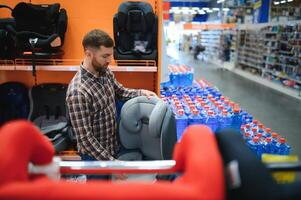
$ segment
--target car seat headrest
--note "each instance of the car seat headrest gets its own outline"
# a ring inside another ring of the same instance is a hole
[[[156,104],[159,100],[159,98],[155,97],[148,99],[144,96],[134,98],[126,102],[123,107],[121,113],[121,120],[124,127],[129,133],[134,133],[132,134],[138,133],[142,128],[143,124],[148,126],[150,118],[149,120],[149,118]]]
[[[167,106],[162,100],[159,100],[155,106],[150,116],[149,123],[149,134],[154,137],[158,137],[160,136],[163,123],[168,107]]]
[[[141,32],[150,29],[153,24],[154,19],[155,19],[152,7],[149,3],[145,2],[124,2],[119,6],[117,18],[118,18],[118,24],[119,30],[135,31],[135,29],[140,29],[137,31]],[[133,25],[130,26],[131,29],[128,29],[130,23],[134,23]],[[143,26],[142,28],[140,24],[143,19],[142,24],[144,24],[144,28]],[[137,26],[136,28],[134,24],[139,24],[139,26]]]
[[[127,21],[127,30],[131,32],[145,32],[146,30],[146,26],[143,12],[140,10],[131,10],[128,12]]]
[[[30,29],[35,28],[33,27],[28,24],[30,22],[31,24],[35,24],[36,28],[40,28],[42,31],[36,31],[42,34],[47,34],[47,32],[43,32],[44,29],[47,29],[44,27],[51,27],[53,30],[53,25],[57,19],[57,17],[59,13],[60,8],[60,4],[58,3],[53,4],[49,5],[45,4],[41,5],[34,5],[30,3],[20,2],[22,3],[17,4],[13,10],[12,15],[16,20],[17,25],[18,29],[30,31],[34,31]],[[49,31],[49,28],[46,30]]]

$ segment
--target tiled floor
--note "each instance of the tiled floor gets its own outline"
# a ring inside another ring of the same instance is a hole
[[[257,119],[261,121],[266,127],[270,127],[274,132],[278,132],[279,134],[284,136],[292,147],[293,153],[301,156],[301,101],[285,95],[274,90],[246,79],[229,71],[219,69],[219,67],[215,65],[203,62],[199,60],[193,60],[192,56],[184,54],[179,54],[179,61],[169,60],[169,62],[179,62],[194,67],[194,75],[196,79],[200,78],[205,79],[215,85],[226,96],[235,102],[240,104],[241,107],[251,114]]]

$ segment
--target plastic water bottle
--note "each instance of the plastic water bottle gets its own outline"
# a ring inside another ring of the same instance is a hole
[[[224,109],[221,116],[220,115],[219,122],[219,129],[230,128],[232,124],[232,118],[230,114],[229,114],[227,110]]]
[[[270,137],[271,137],[271,129],[270,128],[266,128],[264,134],[263,132],[263,137],[267,137],[265,138]]]
[[[249,114],[248,114],[245,120],[246,125],[247,124],[251,124],[253,120],[253,116]]]
[[[203,119],[198,110],[197,109],[193,109],[190,116],[189,115],[188,121],[188,125],[198,124],[202,124],[203,123]]]
[[[258,132],[260,133],[264,133],[264,125],[260,123],[258,125]]]
[[[245,127],[245,132],[250,132],[251,130],[251,125],[250,124],[246,124]]]
[[[243,136],[245,132],[245,127],[243,126],[241,126],[240,130],[240,134]]]
[[[188,73],[187,78],[188,79],[187,82],[189,85],[192,85],[193,81],[193,72],[191,69]]]
[[[257,133],[257,128],[253,127],[251,130],[251,134],[253,137],[257,135],[258,131]]]
[[[238,131],[239,131],[242,124],[242,116],[240,114],[240,109],[238,108],[234,108],[234,112],[232,118],[232,128]]]
[[[262,152],[263,154],[263,149],[258,137],[256,136],[254,137],[253,138],[253,139],[247,142],[248,145],[251,150],[256,154],[258,158],[261,158]]]
[[[257,129],[258,125],[258,120],[253,120],[251,124],[252,129],[254,127],[256,127]]]
[[[248,117],[248,113],[244,111],[241,112],[242,119],[242,123],[243,125],[247,124]]]
[[[252,140],[252,137],[250,133],[250,131],[249,133],[248,131],[244,133],[243,138],[247,143],[249,141]]]
[[[256,136],[258,137],[261,142],[262,139],[262,135],[263,137],[262,133],[258,132]]]
[[[264,151],[262,152],[266,153],[271,154],[275,153],[274,150],[275,149],[273,143],[272,145],[271,139],[272,138],[268,137],[264,140],[263,145],[263,149]]]
[[[289,155],[290,153],[290,148],[291,148],[290,146],[286,144],[286,140],[285,139],[281,137],[276,145],[278,152],[277,150],[277,154],[284,155]]]
[[[169,78],[172,85],[176,87],[178,86],[178,72],[177,72],[174,70],[172,70],[169,75]]]
[[[175,115],[176,123],[177,135],[177,139],[180,140],[185,129],[188,125],[188,119],[186,115],[185,117],[184,110],[178,110],[177,114]]]
[[[272,140],[271,138],[273,144],[276,145],[278,141],[278,138],[279,134],[274,132],[270,135],[272,136]]]
[[[215,133],[218,127],[218,121],[216,117],[215,118],[214,113],[213,111],[209,111],[208,114],[208,115],[205,121],[205,125],[206,125],[211,128],[212,132]]]
[[[188,105],[187,104],[183,104],[184,112],[186,116],[189,116],[191,113],[191,111]]]

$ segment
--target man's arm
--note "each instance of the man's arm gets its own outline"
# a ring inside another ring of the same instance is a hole
[[[114,158],[97,140],[94,136],[92,132],[91,125],[91,114],[89,110],[89,103],[87,98],[81,93],[77,93],[67,97],[66,103],[68,108],[71,122],[74,131],[78,141],[83,149],[89,154],[94,156],[98,160],[114,160]]]
[[[126,99],[133,98],[139,96],[145,96],[149,97],[152,96],[156,96],[156,94],[154,92],[142,89],[133,89],[125,88],[122,84],[118,82],[114,76],[114,75],[110,70],[110,75],[112,79],[114,86],[115,93],[119,99],[120,98]]]

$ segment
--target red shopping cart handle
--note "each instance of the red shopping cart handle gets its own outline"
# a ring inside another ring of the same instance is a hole
[[[172,173],[176,172],[175,167],[176,162],[173,160],[165,160],[163,161],[61,161],[59,164],[61,174],[102,174],[109,173],[107,174],[114,173]]]

